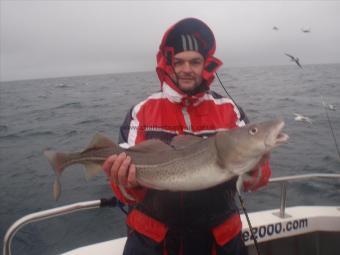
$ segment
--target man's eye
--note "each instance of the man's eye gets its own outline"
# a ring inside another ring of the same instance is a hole
[[[202,62],[199,60],[194,60],[196,61],[192,61],[191,64],[194,65],[201,65]]]

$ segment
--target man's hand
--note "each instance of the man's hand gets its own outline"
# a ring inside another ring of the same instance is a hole
[[[114,183],[124,186],[128,188],[133,188],[139,186],[136,179],[136,168],[134,164],[133,164],[130,156],[127,156],[125,152],[122,153],[116,156],[116,154],[111,156],[107,158],[102,167],[106,173],[111,179]]]

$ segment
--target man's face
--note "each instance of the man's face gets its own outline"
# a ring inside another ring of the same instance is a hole
[[[179,88],[184,92],[188,92],[193,90],[201,84],[202,80],[202,74],[204,66],[204,59],[202,55],[198,52],[194,51],[185,51],[179,53],[174,56],[174,63],[173,65],[176,76],[171,78],[177,81]]]

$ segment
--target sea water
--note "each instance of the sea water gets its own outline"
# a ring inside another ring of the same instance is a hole
[[[44,149],[51,148],[63,151],[72,151],[84,149],[95,133],[102,132],[117,142],[119,127],[129,109],[152,93],[160,89],[160,85],[155,72],[110,74],[102,75],[2,82],[0,89],[0,183],[1,190],[0,222],[0,235],[2,239],[7,229],[15,220],[29,213],[77,202],[111,197],[113,194],[103,173],[90,181],[85,181],[83,168],[78,165],[70,167],[62,176],[62,193],[59,201],[55,202],[52,197],[52,187],[55,176],[50,166],[42,153]],[[334,129],[336,139],[340,143],[340,64],[329,65],[307,65],[300,69],[293,65],[287,66],[237,68],[225,68],[220,71],[219,75],[224,85],[237,104],[242,107],[251,121],[262,121],[280,117],[284,119],[286,124],[284,131],[290,135],[289,142],[274,150],[271,157],[272,177],[314,173],[340,173],[340,162],[324,108],[321,99],[336,107],[336,111],[328,111],[329,118]],[[27,225],[18,232],[13,241],[13,254],[57,254],[77,247],[120,237],[126,235],[125,214],[118,208],[105,208],[81,212]],[[340,180],[305,180],[289,183],[287,193],[287,206],[304,205],[340,205]],[[245,202],[249,211],[280,208],[280,186],[271,184],[257,192],[245,194]],[[302,114],[311,118],[312,124],[294,121],[294,112]],[[215,80],[211,88],[222,95],[227,95]]]

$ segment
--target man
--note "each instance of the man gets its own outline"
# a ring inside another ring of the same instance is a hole
[[[182,134],[190,134],[202,136],[214,135],[218,130],[225,130],[239,127],[245,125],[245,116],[232,101],[217,94],[209,89],[215,72],[223,64],[213,56],[215,49],[215,41],[213,33],[207,25],[198,19],[187,18],[173,25],[164,35],[157,56],[157,73],[161,83],[161,91],[152,95],[145,100],[134,106],[127,115],[120,131],[120,146],[127,148],[148,139],[156,138],[169,143],[174,136]],[[236,178],[215,187],[204,190],[192,192],[175,192],[151,190],[140,186],[136,180],[136,169],[132,159],[124,153],[107,158],[103,166],[104,170],[111,176],[111,185],[118,199],[132,206],[127,218],[129,230],[127,242],[124,251],[125,255],[138,254],[186,254],[214,254],[223,255],[227,254],[240,255],[248,254],[241,238],[241,221],[235,200],[236,184]],[[268,161],[264,159],[262,165],[252,171],[252,181],[245,185],[245,190],[254,190],[267,183],[271,172]],[[128,195],[123,195],[117,184],[124,186]]]

